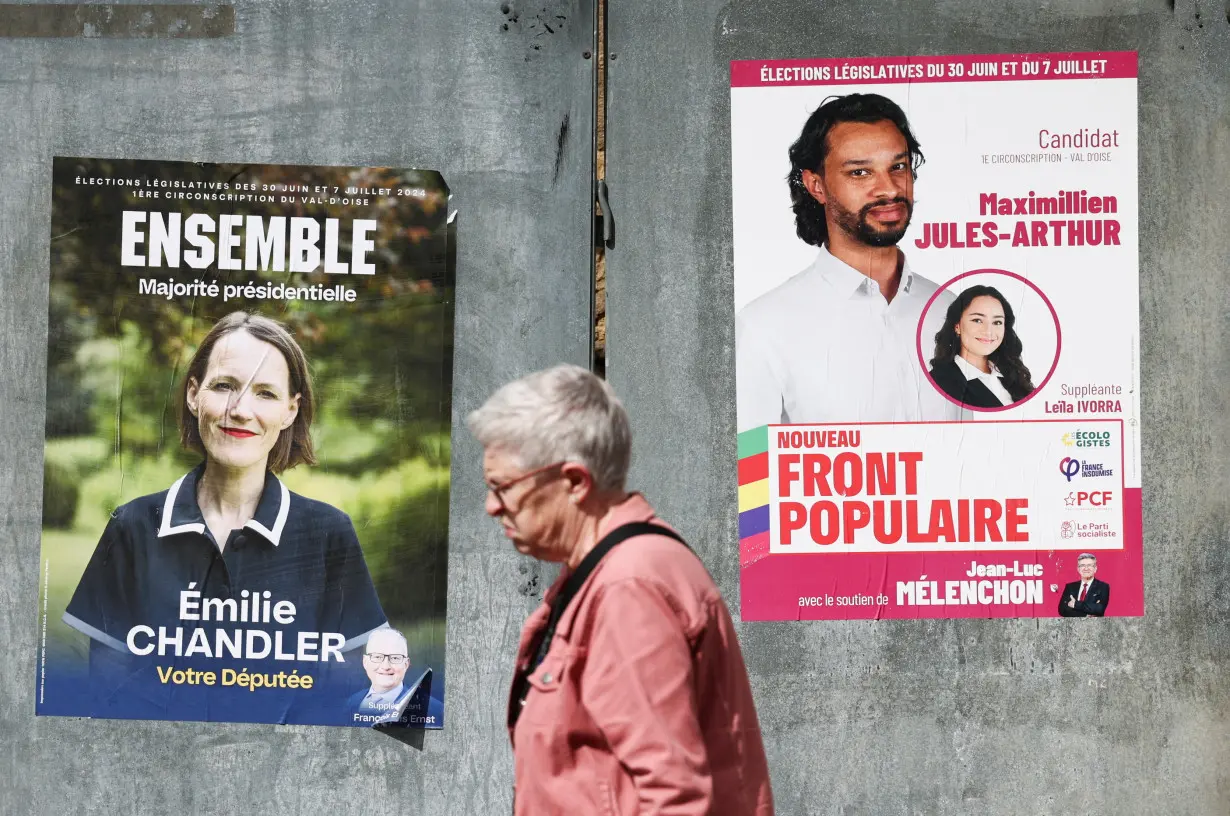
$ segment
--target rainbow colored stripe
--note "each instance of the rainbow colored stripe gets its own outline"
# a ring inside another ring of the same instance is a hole
[[[769,554],[769,540],[770,536],[768,426],[764,426],[738,434],[738,493],[740,560],[741,566],[748,566]]]

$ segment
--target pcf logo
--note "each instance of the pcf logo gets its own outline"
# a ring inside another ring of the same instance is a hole
[[[1102,508],[1109,507],[1113,499],[1113,491],[1075,491],[1069,493],[1064,500],[1066,507],[1086,508],[1093,507]]]

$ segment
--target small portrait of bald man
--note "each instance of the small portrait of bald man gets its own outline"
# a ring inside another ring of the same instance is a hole
[[[370,686],[354,693],[348,700],[348,708],[364,718],[358,721],[370,722],[388,715],[390,719],[395,719],[402,704],[412,691],[404,682],[406,673],[410,666],[406,637],[393,628],[380,628],[373,632],[368,639],[362,661]]]

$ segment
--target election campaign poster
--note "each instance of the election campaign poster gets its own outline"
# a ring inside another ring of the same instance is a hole
[[[443,727],[454,278],[449,189],[438,172],[371,167],[325,167],[56,158],[52,167],[47,402],[38,619],[37,714],[110,718],[429,728]]]
[[[747,620],[1143,616],[1141,502],[1136,52],[1088,52],[732,62],[731,101],[739,521],[742,615]]]

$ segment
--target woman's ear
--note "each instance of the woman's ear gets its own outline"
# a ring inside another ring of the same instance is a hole
[[[196,418],[198,415],[197,401],[199,394],[199,385],[197,381],[194,377],[189,377],[186,390],[186,405],[191,414]]]
[[[281,431],[291,427],[297,418],[302,394],[296,393],[290,402],[291,407],[288,415],[281,425]]]

